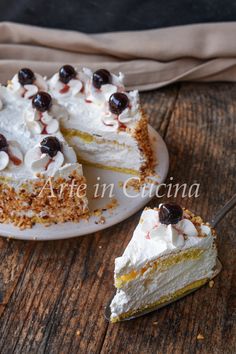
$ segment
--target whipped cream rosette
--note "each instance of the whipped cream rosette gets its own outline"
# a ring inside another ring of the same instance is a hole
[[[55,97],[66,98],[71,96],[75,96],[83,90],[84,83],[83,85],[82,75],[75,70],[72,66],[68,65],[63,65],[65,66],[61,67],[58,73],[54,74],[50,80],[48,80],[49,89]],[[83,78],[85,78],[84,74]]]
[[[40,92],[33,97],[32,104],[28,105],[24,112],[24,118],[26,126],[30,130],[31,134],[55,134],[59,129],[59,121],[63,119],[65,120],[68,118],[68,114],[66,110],[63,106],[59,105],[56,100],[51,98],[49,94],[44,92]]]
[[[139,104],[139,100],[138,91],[132,91],[128,93],[117,93],[113,94],[109,97],[109,101],[107,102],[104,115],[102,119],[104,125],[112,127],[116,130],[120,128],[125,129],[128,127],[132,127],[139,118],[140,117],[139,112],[140,107]]]
[[[39,91],[47,91],[48,87],[46,80],[40,75],[36,73],[33,73],[30,69],[26,68],[23,68],[16,74],[14,76],[8,83],[7,88],[13,92],[17,95],[27,99],[31,98]]]
[[[1,171],[7,168],[16,167],[20,165],[23,161],[23,155],[21,151],[20,146],[16,141],[7,140],[4,135],[0,134],[0,171]]]
[[[156,243],[155,247],[157,247],[160,253],[169,250],[177,248],[183,248],[185,241],[185,237],[197,237],[198,233],[196,228],[190,220],[184,218],[175,224],[161,224],[159,216],[159,212],[155,213],[151,213],[150,217],[145,219],[141,226],[141,231],[144,236],[147,240],[151,240]]]
[[[90,69],[84,68],[81,74],[85,83],[85,91],[86,101],[95,103],[99,105],[106,105],[111,95],[116,92],[120,92],[124,91],[124,86],[123,82],[124,76],[121,72],[118,76],[104,69],[99,69],[93,73]]]
[[[25,156],[25,165],[30,169],[33,174],[42,173],[47,175],[53,177],[58,170],[67,164],[73,164],[77,162],[77,158],[74,150],[70,147],[64,142],[59,141],[59,139],[55,137],[50,136],[45,138],[42,142],[38,144],[28,151]]]

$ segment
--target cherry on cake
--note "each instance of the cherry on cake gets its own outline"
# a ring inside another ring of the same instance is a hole
[[[115,285],[117,291],[110,305],[111,316],[110,321],[115,322],[140,314],[145,310],[154,308],[165,303],[173,300],[204,284],[210,280],[214,273],[217,257],[217,252],[215,242],[215,233],[213,229],[198,216],[185,209],[182,209],[179,205],[166,203],[157,208],[152,209],[146,208],[142,214],[140,220],[126,249],[121,257],[116,258],[115,263]]]
[[[47,91],[48,88],[46,80],[40,75],[36,73],[34,73],[31,69],[27,68],[23,68],[19,70],[19,71],[12,79],[8,81],[8,86],[7,84],[8,89],[12,91],[13,93],[19,97],[22,97],[26,99],[32,98],[38,91]]]

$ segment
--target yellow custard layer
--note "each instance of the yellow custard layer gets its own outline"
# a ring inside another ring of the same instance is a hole
[[[123,148],[125,148],[129,149],[130,147],[124,143],[119,143],[118,141],[114,140],[105,139],[101,137],[97,137],[86,132],[80,131],[81,130],[71,129],[61,128],[61,130],[65,138],[66,139],[70,139],[74,137],[77,137],[84,141],[84,143],[88,143],[87,144],[94,142],[93,141],[97,143],[98,144],[108,144],[117,145]]]
[[[151,272],[150,274],[157,270],[157,268],[159,272],[161,272],[172,266],[181,262],[197,259],[200,257],[205,250],[203,249],[195,249],[191,250],[187,250],[173,255],[168,257],[168,258],[161,259],[161,258],[147,264],[142,268],[138,270],[134,270],[115,279],[115,288],[119,288],[123,287],[126,283],[133,280],[144,273],[151,268]]]
[[[204,278],[193,282],[171,294],[163,296],[157,301],[151,304],[146,305],[136,310],[131,310],[116,317],[110,319],[112,323],[118,322],[127,318],[140,314],[144,311],[150,309],[154,308],[153,309],[170,301],[174,301],[178,298],[185,295],[186,294],[190,291],[198,288],[205,284],[209,279],[208,278]]]
[[[89,162],[81,158],[77,155],[78,161],[82,164],[92,166],[98,168],[99,168],[107,170],[111,170],[117,172],[139,176],[140,174],[140,172],[132,169],[122,168],[111,166],[101,165],[103,164]]]
[[[86,143],[90,143],[97,139],[95,139],[95,137],[85,132],[79,131],[81,130],[69,129],[61,128],[62,134],[63,132],[64,137],[69,139],[73,137],[78,137]]]

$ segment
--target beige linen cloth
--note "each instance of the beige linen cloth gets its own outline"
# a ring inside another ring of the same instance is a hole
[[[123,71],[126,75],[126,84],[128,89],[148,90],[160,87],[176,81],[236,81],[236,22],[189,25],[183,26],[141,31],[94,34],[86,34],[78,32],[43,28],[6,22],[1,22],[0,27],[0,82],[4,83],[10,78],[22,67],[29,67],[41,74],[48,76],[57,71],[60,66],[67,63],[80,67],[87,66],[93,69],[106,68],[115,72]]]

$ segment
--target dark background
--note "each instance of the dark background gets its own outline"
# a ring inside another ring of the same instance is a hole
[[[102,0],[18,0],[0,0],[0,21],[11,21],[47,27],[78,30],[89,33],[128,30],[138,30],[156,28],[194,23],[207,22],[233,21],[236,20],[236,0],[168,0],[164,1],[156,0],[112,0],[108,1]]]

